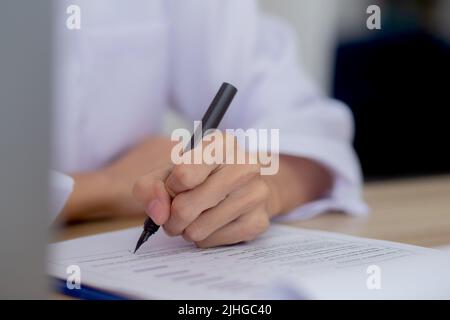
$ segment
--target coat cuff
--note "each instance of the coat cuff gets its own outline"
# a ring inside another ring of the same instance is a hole
[[[55,171],[50,171],[50,180],[49,197],[50,195],[49,203],[50,219],[50,223],[53,222],[63,208],[69,197],[73,189],[74,182],[72,177]]]
[[[285,154],[307,158],[316,161],[328,169],[333,174],[333,186],[329,193],[320,199],[305,204],[297,208],[288,214],[277,217],[277,220],[289,220],[310,218],[321,213],[329,211],[340,211],[357,216],[367,215],[370,211],[369,208],[362,198],[362,180],[360,168],[355,154],[350,145],[343,142],[334,141],[328,138],[322,138],[318,137],[310,138],[306,137],[298,138],[290,137],[280,138],[280,154]]]

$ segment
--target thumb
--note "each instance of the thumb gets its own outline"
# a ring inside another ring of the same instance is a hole
[[[139,178],[135,183],[133,189],[133,195],[144,207],[147,214],[156,224],[161,225],[167,221],[170,215],[171,198],[165,187],[165,181],[172,168],[172,165],[167,165],[157,169]]]

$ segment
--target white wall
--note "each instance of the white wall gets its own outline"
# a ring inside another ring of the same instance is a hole
[[[298,35],[299,58],[307,71],[320,87],[321,87],[328,93],[331,87],[334,51],[339,31],[344,31],[346,34],[361,30],[365,27],[366,11],[368,0],[260,0],[261,7],[268,12],[285,18],[296,31]]]
[[[326,93],[329,93],[332,85],[332,75],[334,63],[334,51],[339,32],[340,33],[348,36],[362,31],[365,26],[366,15],[365,11],[370,0],[259,0],[262,9],[267,12],[283,18],[292,26],[297,33],[297,39],[299,51],[299,59],[309,75]],[[189,124],[180,121],[179,117],[173,113],[169,113],[166,118],[165,123],[166,133],[170,133],[173,128],[186,126],[190,129]]]

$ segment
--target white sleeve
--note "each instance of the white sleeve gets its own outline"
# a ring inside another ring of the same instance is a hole
[[[368,208],[362,199],[361,190],[362,182],[359,164],[351,144],[353,136],[353,118],[348,108],[340,102],[327,98],[312,84],[298,65],[296,49],[293,32],[282,22],[259,12],[255,1],[202,1],[188,0],[171,4],[171,72],[172,94],[176,108],[191,120],[199,120],[205,108],[223,80],[234,84],[239,91],[221,125],[226,128],[280,129],[280,153],[313,159],[327,167],[334,175],[333,189],[323,198],[300,207],[285,218],[308,217],[329,210],[336,210],[358,215],[368,213]]]
[[[51,222],[56,218],[63,208],[69,197],[73,189],[74,180],[71,177],[62,173],[55,171],[50,171],[50,183],[49,194],[50,198],[49,200],[50,222]]]

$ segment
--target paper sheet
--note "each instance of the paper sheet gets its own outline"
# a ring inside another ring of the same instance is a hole
[[[359,238],[330,233],[273,225],[267,232],[252,242],[210,249],[200,249],[178,237],[170,238],[160,231],[145,244],[136,255],[132,253],[136,241],[141,231],[141,227],[82,238],[50,245],[49,274],[65,280],[68,265],[78,265],[81,270],[81,285],[85,284],[134,298],[189,299],[225,299],[276,298],[277,285],[288,284],[295,287],[281,286],[279,298],[286,298],[287,292],[298,292],[291,298],[394,298],[411,295],[411,292],[402,291],[403,281],[411,282],[409,273],[406,279],[401,278],[402,271],[418,261],[429,261],[437,254],[436,250],[389,242]],[[369,290],[366,283],[368,276],[367,267],[371,265],[379,265],[386,279],[381,290]],[[429,268],[417,269],[412,276],[428,274]],[[445,287],[437,289],[433,286],[432,290],[440,295],[448,293]]]

